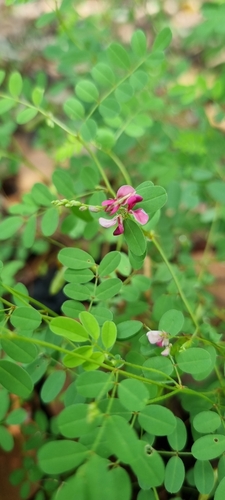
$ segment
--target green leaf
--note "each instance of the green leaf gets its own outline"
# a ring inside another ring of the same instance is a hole
[[[77,84],[75,89],[77,95],[81,100],[85,102],[90,103],[94,102],[98,100],[99,93],[97,87],[91,82],[87,80],[82,80]]]
[[[71,284],[66,285],[63,290],[65,294],[66,295],[70,298],[80,301],[84,301],[85,300],[90,299],[91,293],[91,292],[87,286],[79,284],[73,283],[69,283]]]
[[[67,438],[77,438],[83,436],[87,434],[99,424],[99,413],[97,407],[96,407],[92,416],[91,405],[78,403],[79,404],[73,404],[62,410],[60,414],[57,419],[57,424],[61,434]]]
[[[98,128],[96,123],[93,119],[89,119],[85,122],[84,122],[80,128],[80,131],[82,138],[85,142],[89,142],[95,139],[97,132]]]
[[[136,56],[137,56],[140,58],[144,57],[146,53],[147,46],[147,42],[145,34],[142,30],[138,30],[134,32],[131,39],[131,45],[132,49]]]
[[[108,279],[100,284],[101,285],[97,286],[96,293],[96,298],[103,301],[107,300],[113,297],[118,294],[121,288],[122,284],[121,280],[117,278],[113,278],[115,279]]]
[[[176,426],[176,419],[172,412],[168,409],[161,406],[152,404],[141,411],[138,417],[138,421],[142,428],[151,434],[158,436],[162,436],[171,434],[175,430]]]
[[[20,329],[21,330],[27,330],[32,331],[39,327],[42,321],[42,317],[41,315],[37,310],[30,306],[29,307],[25,306],[22,306],[15,309],[10,317],[11,324],[16,328]]]
[[[83,364],[92,356],[93,352],[93,347],[91,346],[82,346],[75,349],[74,350],[70,352],[72,353],[66,355],[63,359],[63,363],[66,367],[71,368],[73,368],[79,366]]]
[[[117,117],[119,115],[120,111],[120,106],[116,100],[112,98],[107,98],[100,104],[99,108],[99,112],[103,118],[108,119],[113,119]]]
[[[3,450],[7,452],[9,452],[13,449],[14,445],[14,442],[13,437],[11,434],[4,426],[0,425],[0,445]]]
[[[214,500],[224,500],[225,494],[225,479],[224,477],[218,486],[215,491]]]
[[[49,375],[49,376],[45,381],[41,389],[41,393],[40,394],[41,398],[44,403],[48,403],[54,400],[58,395],[62,389],[64,385],[66,378],[66,372],[61,370],[57,370]]]
[[[116,340],[117,336],[117,328],[114,322],[112,321],[106,321],[103,323],[101,335],[102,342],[104,346],[106,349],[110,349],[114,344]]]
[[[84,461],[87,453],[86,448],[80,443],[68,440],[61,440],[59,441],[54,441],[47,443],[42,446],[38,452],[38,464],[41,470],[45,473],[50,475],[61,474],[68,471],[74,469]]]
[[[27,366],[26,369],[27,373],[30,375],[31,379],[34,384],[40,380],[45,373],[48,367],[49,361],[48,357],[47,359],[43,357],[39,357]]]
[[[77,302],[74,300],[67,300],[63,303],[62,308],[62,310],[65,315],[72,318],[78,318],[79,314],[81,311],[85,311],[85,306],[79,302]]]
[[[83,269],[90,268],[95,264],[93,259],[91,255],[84,251],[80,249],[76,248],[65,248],[61,250],[60,251],[58,255],[58,260],[64,265],[72,269]]]
[[[115,92],[115,94],[116,100],[120,103],[124,103],[128,101],[133,97],[133,92],[134,94],[133,88],[130,84],[126,83],[123,83],[118,86]]]
[[[207,435],[200,438],[196,440],[191,449],[193,455],[196,459],[201,460],[212,460],[218,457],[224,453],[225,449],[225,436],[220,434],[210,434],[212,435]]]
[[[26,108],[18,113],[16,117],[16,122],[20,125],[25,124],[32,120],[37,115],[38,111],[37,109],[31,108]]]
[[[160,186],[153,186],[151,182],[147,181],[139,185],[136,189],[137,193],[139,194],[143,197],[143,201],[138,205],[143,209],[149,214],[150,214],[157,211],[158,210],[163,207],[167,200],[167,196],[166,192],[164,188]]]
[[[23,85],[23,81],[21,76],[19,72],[15,71],[10,75],[8,87],[9,87],[9,91],[12,96],[16,98],[21,94]]]
[[[215,480],[214,475],[214,471],[212,466],[209,461],[203,461],[197,460],[194,466],[194,480],[198,491],[203,495],[209,495],[213,488]],[[225,489],[224,492],[225,494]]]
[[[9,413],[9,414],[6,419],[6,424],[9,425],[19,425],[21,424],[27,419],[28,415],[27,411],[23,408],[18,408]]]
[[[222,480],[225,476],[225,455],[223,454],[220,458],[218,464],[218,480],[219,482],[222,481]]]
[[[10,398],[8,392],[5,388],[1,387],[0,388],[0,421],[2,421],[8,411],[10,404]]]
[[[212,198],[215,201],[222,204],[223,205],[225,205],[225,198],[224,196],[225,184],[223,181],[219,180],[217,181],[212,181],[208,183],[206,188],[209,194]]]
[[[5,217],[3,221],[0,222],[0,240],[4,240],[9,238],[16,235],[14,234],[20,229],[24,222],[23,218],[19,216],[11,216],[9,217]]]
[[[149,397],[149,393],[147,387],[141,382],[137,380],[127,379],[122,381],[119,385],[118,390],[118,396],[121,403],[128,410],[136,412],[140,411],[144,409],[148,401]]]
[[[207,351],[201,348],[189,348],[189,349],[179,352],[176,357],[177,364],[180,369],[186,373],[194,374],[199,373],[208,368],[212,363],[210,355]]]
[[[39,87],[37,87],[33,89],[32,94],[32,100],[35,106],[39,107],[42,101],[44,92],[44,89]]]
[[[37,349],[35,345],[33,344],[28,343],[24,340],[15,338],[10,338],[10,334],[8,338],[2,338],[1,343],[2,344],[2,348],[6,353],[9,356],[16,361],[27,364],[32,362],[37,356]]]
[[[33,384],[31,379],[27,372],[21,367],[7,360],[0,360],[0,384],[7,389],[10,393],[15,394],[25,399],[29,396],[33,389]]]
[[[106,420],[104,437],[107,438],[107,446],[110,450],[111,454],[115,455],[119,460],[126,464],[130,464],[133,460],[137,452],[138,439],[136,434],[132,427],[127,423],[125,419],[119,416],[113,415],[114,416],[109,416]]]
[[[146,250],[146,238],[144,237],[143,232],[137,224],[133,221],[127,218],[124,222],[124,233],[125,239],[130,251],[135,255],[140,256],[144,254]]]
[[[33,187],[32,188],[31,193],[32,197],[39,207],[40,206],[46,206],[46,207],[50,206],[54,198],[52,194],[49,190],[44,184],[40,183],[35,183]]]
[[[131,412],[126,410],[121,404],[118,398],[111,398],[110,403],[110,414],[113,415],[118,415],[122,417],[128,422],[131,418]],[[99,400],[98,406],[99,410],[106,416],[108,415],[108,411],[109,399],[107,398],[100,401]]]
[[[115,143],[115,138],[114,134],[110,129],[104,128],[98,128],[98,129],[95,141],[97,145],[101,148],[108,150],[112,149]]]
[[[87,371],[97,370],[104,362],[105,360],[105,356],[103,352],[101,351],[95,351],[90,357],[83,365],[83,369]]]
[[[70,318],[62,317],[56,317],[58,318],[53,318],[49,325],[51,331],[57,335],[59,335],[65,337],[66,339],[71,340],[75,342],[83,342],[87,340],[88,338],[88,334],[81,324],[74,320]]]
[[[104,324],[105,321],[111,321],[113,318],[113,313],[108,309],[104,307],[102,307],[98,305],[99,306],[96,306],[92,307],[92,314],[94,315],[98,322],[100,326]]]
[[[170,29],[168,28],[164,28],[157,36],[153,44],[152,50],[155,51],[161,51],[165,50],[170,43],[172,39],[172,34]]]
[[[209,433],[213,432],[220,427],[221,423],[221,419],[219,415],[215,412],[211,411],[203,411],[194,416],[193,423],[194,428],[200,433]]]
[[[4,70],[0,70],[0,85],[1,85],[5,77],[5,73],[6,74]]]
[[[53,207],[48,209],[47,209],[42,218],[41,223],[41,230],[44,236],[48,237],[54,234],[58,226],[59,218],[59,213],[57,208]]]
[[[7,112],[14,107],[16,103],[13,100],[9,99],[1,99],[0,102],[0,115],[5,114],[3,113]]]
[[[118,324],[117,325],[117,331],[118,329],[117,337],[119,340],[123,340],[131,337],[135,335],[140,330],[142,326],[142,322],[135,320],[129,320],[127,321],[122,322]]]
[[[64,170],[60,169],[58,169],[54,171],[52,176],[52,180],[58,192],[67,198],[74,198],[73,180],[72,178],[64,168]]]
[[[77,99],[73,98],[70,98],[66,100],[63,106],[64,112],[65,112],[67,116],[73,120],[83,120],[83,119],[85,115],[85,110],[83,105]]]
[[[90,398],[96,398],[100,399],[108,392],[112,389],[114,381],[113,376],[110,374],[99,371],[95,372],[91,371],[92,372],[85,372],[80,375],[77,379],[77,385],[76,383],[77,390],[82,396]]]
[[[178,451],[182,450],[185,446],[187,439],[187,432],[186,427],[184,423],[180,418],[176,417],[175,416],[177,424],[175,429],[167,438],[169,444],[174,450]]]
[[[126,125],[124,130],[127,136],[128,135],[130,137],[137,138],[142,137],[145,133],[145,128],[135,123],[135,117],[133,120]]]
[[[117,43],[112,43],[109,47],[107,51],[109,59],[114,65],[126,70],[130,70],[130,62],[128,54],[122,45],[121,45]]]
[[[131,481],[129,476],[126,470],[121,467],[115,467],[117,468],[112,468],[109,472],[110,480],[110,484],[113,484],[113,486],[110,486],[112,492],[112,496],[111,500],[114,500],[116,497],[116,500],[130,500],[131,498]]]
[[[164,381],[165,383],[166,378],[163,374],[167,375],[171,375],[174,369],[171,360],[166,357],[164,357],[160,355],[161,356],[158,356],[152,357],[146,360],[143,364],[143,373],[145,377],[151,380],[155,380],[159,382]],[[153,371],[148,370],[144,370],[144,367],[151,368],[152,370]],[[158,373],[158,371],[162,372],[164,373]]]
[[[170,334],[170,336],[174,336],[178,334],[182,328],[184,323],[184,317],[181,311],[175,310],[176,309],[172,309],[164,313],[160,320],[159,325],[159,330],[166,332]]]
[[[114,84],[115,80],[115,76],[110,66],[107,65],[103,63],[99,63],[91,70],[91,74],[93,78],[100,86],[105,87],[112,87]]]
[[[165,480],[164,482],[166,490],[170,493],[177,493],[181,488],[185,478],[185,470],[183,462],[179,456],[173,456],[175,457],[171,457],[166,465],[165,474]]]
[[[36,226],[37,222],[36,217],[29,217],[29,219],[27,220],[25,228],[23,233],[22,236],[23,246],[24,244],[25,248],[31,248],[33,245],[35,240],[36,230]]]
[[[99,324],[96,319],[90,312],[86,311],[79,313],[79,318],[84,328],[93,339],[97,340],[99,337],[100,333],[100,329]]]
[[[160,455],[147,444],[140,440],[137,444],[136,452],[133,457],[133,460],[131,464],[131,467],[138,479],[138,482],[141,488],[145,490],[149,490],[149,488],[159,486],[163,483],[165,472],[165,468],[164,463]]]
[[[82,181],[87,189],[89,190],[95,189],[96,187],[99,183],[100,182],[99,177],[98,171],[97,171],[92,167],[88,167],[88,166],[82,168],[80,176]]]
[[[101,277],[107,276],[109,275],[118,268],[121,258],[121,256],[120,252],[116,251],[112,251],[105,255],[100,263],[99,267],[98,268],[98,275]]]
[[[149,77],[147,73],[141,70],[137,70],[136,72],[132,74],[129,80],[130,83],[134,90],[135,91],[139,91],[143,89],[147,84],[149,79]]]
[[[86,283],[90,281],[94,278],[94,276],[93,272],[89,269],[81,269],[79,270],[67,268],[64,273],[64,279],[69,282],[74,283]]]

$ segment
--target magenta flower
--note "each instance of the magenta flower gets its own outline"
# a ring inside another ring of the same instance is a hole
[[[142,225],[146,224],[149,218],[147,214],[143,209],[139,209],[133,210],[134,205],[144,199],[139,195],[138,195],[133,187],[128,185],[122,185],[117,192],[117,195],[115,199],[109,199],[102,202],[102,204],[105,208],[105,212],[109,213],[110,215],[114,215],[117,211],[121,211],[113,219],[109,220],[101,217],[99,220],[100,225],[106,228],[113,226],[117,223],[117,227],[113,233],[115,235],[121,235],[124,231],[123,220],[126,215],[130,214]]]
[[[169,341],[167,333],[159,331],[150,331],[146,333],[148,339],[151,344],[155,344],[160,347],[165,347],[165,348],[161,353],[161,355],[166,356],[170,355],[170,351],[172,344],[169,343]]]
[[[119,224],[113,233],[115,235],[119,235],[123,233],[124,232],[123,219],[121,215],[118,215],[113,218],[114,219],[99,218],[99,222],[102,227],[108,228],[117,224]]]

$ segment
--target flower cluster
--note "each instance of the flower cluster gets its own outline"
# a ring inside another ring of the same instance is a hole
[[[167,333],[159,331],[150,331],[146,333],[148,339],[151,344],[155,344],[160,347],[165,347],[165,348],[161,353],[161,355],[166,356],[170,355],[170,351],[172,344],[169,343],[169,341]]]
[[[105,208],[105,212],[113,216],[117,212],[118,212],[116,216],[111,219],[107,219],[102,217],[99,218],[99,222],[102,227],[108,228],[117,224],[117,226],[113,234],[118,235],[122,234],[124,231],[123,221],[127,214],[131,214],[136,220],[138,222],[142,225],[146,224],[149,218],[147,214],[143,209],[139,209],[133,210],[135,204],[142,201],[144,199],[139,195],[138,195],[133,187],[128,185],[124,185],[119,188],[115,199],[109,199],[102,202],[102,204]]]

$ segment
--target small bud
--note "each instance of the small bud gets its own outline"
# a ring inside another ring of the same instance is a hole
[[[85,211],[89,208],[87,206],[83,205],[82,204],[79,208],[80,211]]]
[[[94,212],[98,212],[103,209],[99,208],[96,206],[89,205],[89,211]]]

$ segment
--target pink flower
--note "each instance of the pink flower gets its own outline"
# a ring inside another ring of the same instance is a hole
[[[117,216],[110,220],[104,218],[100,218],[99,221],[100,225],[107,228],[112,226],[118,223],[118,225],[113,234],[116,235],[122,234],[124,231],[123,223],[123,219],[126,214],[131,214],[142,226],[148,222],[149,217],[143,209],[139,209],[133,210],[134,205],[144,199],[139,195],[138,195],[133,187],[128,185],[123,185],[118,189],[116,198],[103,201],[101,205],[105,207],[105,212],[110,213],[108,214],[113,215],[120,210],[120,212]]]
[[[115,235],[119,235],[123,233],[124,232],[123,219],[121,215],[118,215],[113,218],[114,219],[99,218],[99,222],[102,227],[108,228],[117,224],[118,224],[117,228],[114,230],[113,234]]]
[[[161,355],[166,356],[170,354],[170,349],[172,345],[172,344],[169,343],[169,341],[167,333],[159,331],[150,331],[146,333],[148,339],[151,344],[155,344],[160,347],[165,347],[165,348],[161,353]]]

